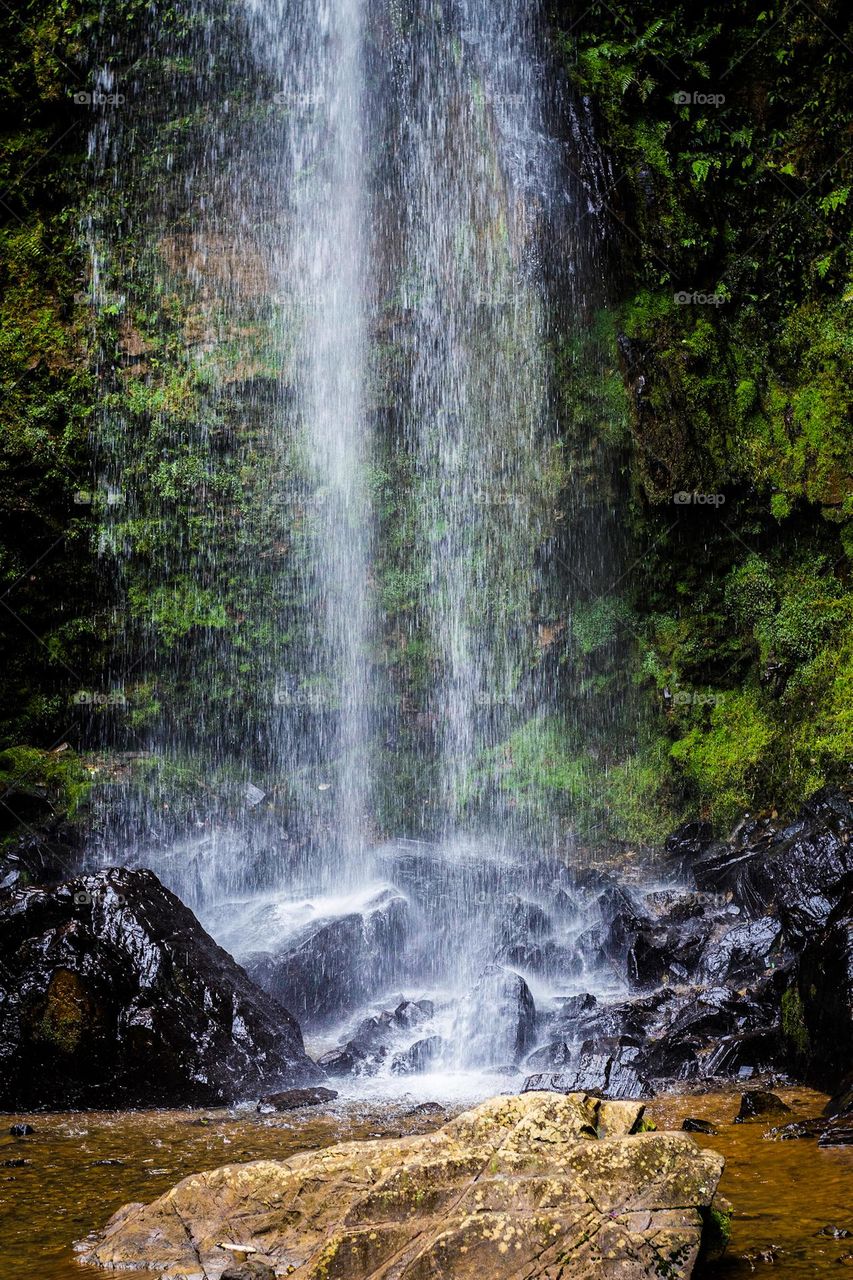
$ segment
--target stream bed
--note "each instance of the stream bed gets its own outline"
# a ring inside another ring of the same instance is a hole
[[[427,1132],[463,1108],[457,1099],[442,1113],[416,1113],[423,1094],[389,1102],[341,1100],[328,1109],[266,1115],[250,1110],[43,1113],[0,1117],[0,1250],[3,1280],[83,1280],[107,1273],[77,1264],[72,1246],[128,1201],[151,1201],[187,1174],[227,1163],[276,1158],[350,1139]],[[815,1140],[769,1141],[764,1138],[770,1122],[733,1125],[740,1094],[731,1092],[663,1096],[648,1105],[647,1114],[662,1128],[679,1128],[686,1115],[711,1121],[719,1129],[715,1137],[695,1136],[698,1143],[721,1151],[728,1163],[719,1189],[734,1205],[733,1233],[727,1256],[696,1273],[706,1277],[742,1277],[765,1273],[790,1280],[839,1275],[840,1261],[853,1268],[853,1148],[819,1149]],[[807,1089],[779,1090],[797,1120],[818,1115],[827,1099]],[[10,1136],[9,1126],[28,1121],[36,1132],[22,1139]],[[848,1239],[819,1234],[827,1225],[852,1232]]]

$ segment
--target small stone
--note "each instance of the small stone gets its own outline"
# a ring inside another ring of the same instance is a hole
[[[436,1035],[415,1042],[410,1048],[394,1057],[391,1064],[391,1071],[395,1074],[409,1074],[427,1072],[441,1057],[444,1047],[444,1042],[442,1037]]]
[[[847,1123],[839,1125],[831,1124],[823,1130],[819,1139],[818,1146],[823,1148],[833,1146],[848,1146],[853,1145],[853,1124]]]
[[[31,1163],[29,1160],[22,1158],[15,1158],[11,1159],[7,1159],[0,1162],[0,1167],[9,1168],[19,1168],[27,1166]]]
[[[445,1109],[442,1105],[436,1102],[428,1101],[419,1104],[403,1113],[407,1117],[412,1117],[424,1115],[434,1115],[443,1114]]]
[[[713,1136],[718,1133],[717,1129],[708,1121],[692,1117],[688,1117],[683,1122],[681,1127],[683,1131],[701,1133],[706,1135]]]
[[[272,1267],[258,1259],[249,1259],[228,1266],[221,1276],[221,1280],[275,1280],[275,1272]]]
[[[10,1126],[9,1132],[12,1137],[22,1137],[31,1135],[36,1131],[33,1127],[27,1123],[16,1123]]]
[[[267,1108],[277,1111],[287,1111],[306,1106],[313,1106],[337,1099],[338,1091],[319,1086],[315,1087],[292,1089],[268,1095],[260,1099],[257,1105],[257,1111]]]
[[[774,1093],[764,1090],[752,1090],[742,1094],[740,1109],[733,1123],[743,1123],[769,1115],[776,1115],[789,1113],[791,1109]]]

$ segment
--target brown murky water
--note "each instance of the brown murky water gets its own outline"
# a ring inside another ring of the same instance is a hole
[[[71,1246],[129,1200],[152,1200],[186,1174],[225,1163],[286,1155],[352,1138],[426,1131],[442,1123],[442,1117],[407,1117],[405,1105],[381,1108],[347,1104],[322,1115],[312,1111],[263,1117],[249,1111],[38,1114],[34,1116],[0,1116],[0,1280],[103,1280],[105,1272],[78,1266]],[[687,1114],[710,1120],[720,1128],[717,1137],[696,1136],[698,1143],[722,1151],[728,1163],[720,1189],[736,1207],[733,1236],[727,1257],[704,1271],[707,1280],[765,1274],[787,1280],[844,1275],[838,1263],[846,1255],[853,1270],[853,1237],[837,1239],[818,1234],[827,1224],[853,1232],[853,1149],[818,1150],[815,1140],[772,1142],[764,1139],[765,1124],[732,1125],[738,1097],[729,1093],[659,1099],[647,1109],[660,1127],[679,1127]],[[780,1091],[799,1119],[818,1114],[826,1099],[806,1090]],[[7,1135],[10,1123],[28,1119],[37,1132],[19,1140]],[[771,1249],[777,1251],[773,1263],[744,1257]]]

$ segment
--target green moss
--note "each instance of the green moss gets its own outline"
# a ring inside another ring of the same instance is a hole
[[[760,790],[762,767],[770,755],[774,741],[774,728],[755,691],[743,689],[721,695],[712,707],[707,728],[696,726],[672,745],[670,756],[695,786],[701,802],[713,819],[724,823],[733,820],[741,811],[750,807]]]
[[[731,1210],[719,1208],[712,1206],[700,1208],[703,1227],[701,1245],[702,1255],[707,1258],[721,1255],[729,1245],[732,1233],[732,1218],[733,1214]]]
[[[781,1007],[781,1022],[783,1034],[791,1047],[799,1057],[805,1058],[809,1054],[810,1044],[809,1034],[805,1021],[803,1002],[796,987],[789,987],[782,996]]]
[[[466,801],[471,809],[494,792],[505,803],[544,822],[557,822],[589,839],[613,839],[650,844],[663,839],[678,818],[669,789],[668,766],[668,744],[664,738],[647,741],[621,758],[580,749],[584,732],[560,717],[537,716],[528,720],[498,747],[485,753],[471,777]]]
[[[32,1028],[33,1038],[46,1043],[63,1054],[70,1056],[78,1051],[91,1019],[92,1008],[90,1000],[78,975],[67,970],[57,969],[51,978],[40,1015]]]

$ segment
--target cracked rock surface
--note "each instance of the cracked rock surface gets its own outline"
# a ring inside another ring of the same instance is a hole
[[[530,1093],[497,1097],[461,1115],[431,1134],[391,1140],[350,1142],[282,1160],[232,1165],[188,1177],[150,1205],[132,1204],[120,1209],[100,1235],[87,1241],[82,1260],[107,1268],[147,1268],[170,1280],[218,1280],[234,1261],[236,1251],[297,1280],[579,1280],[637,1280],[664,1275],[675,1280],[691,1275],[700,1247],[704,1211],[712,1205],[724,1162],[716,1153],[700,1150],[687,1133],[638,1132],[644,1111],[641,1103],[604,1101],[582,1094]]]

